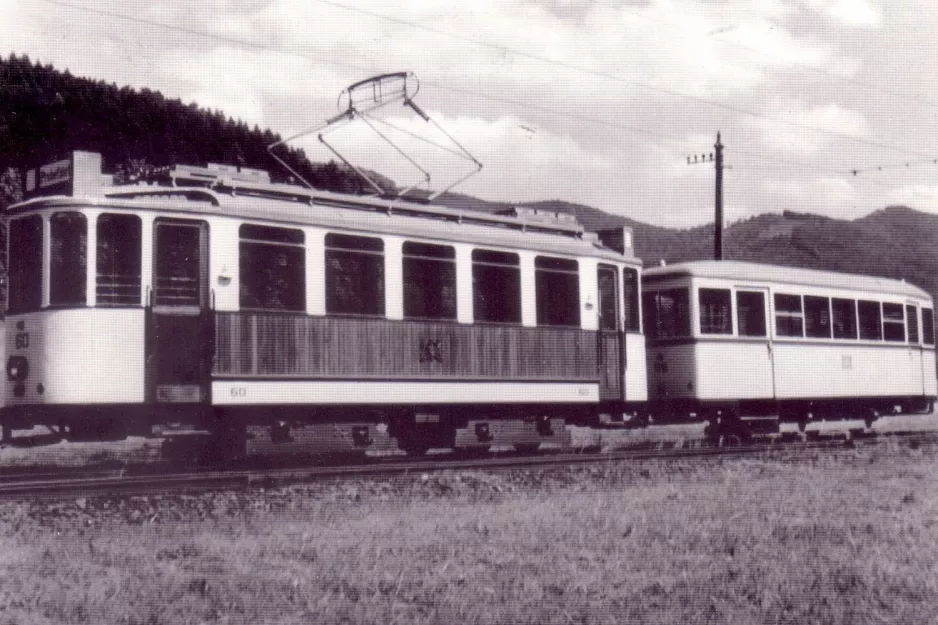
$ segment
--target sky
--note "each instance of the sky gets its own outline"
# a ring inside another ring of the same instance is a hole
[[[0,0],[0,54],[17,53],[78,75],[161,92],[287,136],[315,128],[344,109],[340,95],[347,86],[380,73],[413,72],[407,87],[415,103],[484,167],[453,190],[485,199],[518,203],[555,199],[584,204],[651,224],[685,228],[713,221],[715,168],[709,160],[719,130],[724,148],[724,218],[728,224],[758,214],[791,210],[850,220],[897,203],[938,214],[938,4],[931,0],[478,0],[457,3],[431,0],[204,0],[200,2],[120,0]],[[331,128],[327,140],[354,164],[374,169],[403,184],[422,181],[422,174],[377,135],[380,129],[430,174],[429,189],[438,190],[473,170],[472,163],[401,132],[411,131],[446,146],[440,132],[397,101],[371,112],[376,121]],[[334,158],[313,134],[293,142],[314,161]]]

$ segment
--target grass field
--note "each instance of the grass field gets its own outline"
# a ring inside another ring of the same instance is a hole
[[[790,460],[764,459],[701,460],[503,472],[454,472],[238,492],[105,499],[76,496],[60,502],[0,504],[0,623],[586,623],[790,623],[795,624],[938,623],[938,451],[893,444]]]

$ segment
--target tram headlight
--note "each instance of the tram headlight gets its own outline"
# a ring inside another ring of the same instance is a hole
[[[21,382],[27,378],[29,373],[29,364],[27,359],[22,356],[10,356],[7,362],[6,370],[8,381]]]

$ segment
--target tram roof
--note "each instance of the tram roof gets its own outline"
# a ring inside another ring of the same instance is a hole
[[[350,195],[273,182],[266,171],[226,165],[210,164],[206,166],[176,165],[144,173],[145,182],[114,186],[112,176],[104,174],[101,155],[93,152],[74,151],[63,159],[23,171],[24,197],[31,198],[7,208],[8,215],[54,206],[95,206],[186,215],[233,217],[276,224],[357,230],[360,234],[413,236],[455,242],[595,257],[639,264],[634,255],[631,230],[628,226],[594,231],[587,231],[574,215],[524,206],[513,207],[509,214],[460,209],[426,203],[408,198]]]
[[[672,278],[702,278],[749,284],[765,283],[776,285],[806,286],[831,289],[883,293],[910,297],[931,299],[930,295],[922,289],[905,281],[865,275],[729,260],[702,260],[644,269],[643,282],[647,284],[659,282]]]

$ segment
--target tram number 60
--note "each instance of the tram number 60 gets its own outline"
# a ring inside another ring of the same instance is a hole
[[[247,391],[246,387],[230,387],[230,396],[234,398],[243,398],[247,396]]]

